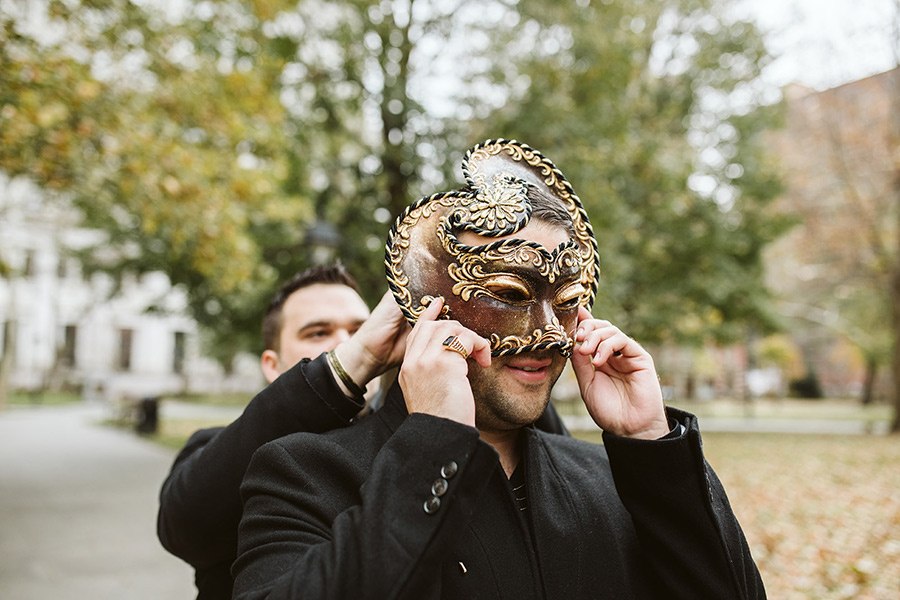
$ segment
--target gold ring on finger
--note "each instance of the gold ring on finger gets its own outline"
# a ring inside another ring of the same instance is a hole
[[[468,358],[469,352],[462,343],[456,335],[450,336],[445,339],[442,344],[446,350],[450,350],[458,353],[464,358]]]

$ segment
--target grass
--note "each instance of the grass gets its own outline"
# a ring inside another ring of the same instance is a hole
[[[70,392],[52,392],[48,391],[36,392],[27,392],[15,391],[9,393],[6,399],[7,403],[12,406],[57,406],[79,402],[81,398],[79,394]]]
[[[224,393],[222,394],[183,394],[175,396],[169,396],[165,397],[175,400],[203,405],[218,406],[244,406],[250,401],[251,396],[246,393]]]
[[[721,417],[765,419],[806,420],[810,419],[823,420],[835,420],[888,424],[892,417],[892,407],[885,403],[874,403],[863,407],[856,399],[831,399],[809,400],[789,398],[779,399],[762,398],[748,402],[732,399],[718,399],[713,401],[695,402],[675,400],[670,403],[676,407],[692,413],[701,418],[701,425],[703,417]],[[580,398],[575,401],[557,402],[557,408],[561,414],[576,415],[587,415],[586,411]]]
[[[166,447],[174,449],[181,449],[191,434],[200,429],[217,426],[227,425],[219,421],[192,419],[176,420],[170,419],[168,420],[164,419],[160,423],[157,433],[147,436],[149,439]]]

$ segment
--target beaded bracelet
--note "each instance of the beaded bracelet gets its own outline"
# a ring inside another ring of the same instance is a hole
[[[361,398],[365,395],[365,389],[361,388],[349,375],[342,366],[334,350],[330,350],[326,354],[329,363],[337,374],[341,381],[354,396],[354,397]]]

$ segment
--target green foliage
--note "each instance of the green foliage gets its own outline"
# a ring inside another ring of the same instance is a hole
[[[77,403],[82,400],[81,396],[76,393],[62,391],[58,392],[39,391],[29,392],[16,391],[9,394],[7,401],[9,405],[20,406],[57,406]]]
[[[602,2],[556,3],[551,10],[543,2],[521,2],[522,22],[517,28],[535,42],[525,44],[516,63],[517,74],[531,83],[507,105],[476,125],[475,132],[521,139],[542,150],[562,168],[587,207],[599,242],[604,276],[594,312],[615,321],[643,342],[698,342],[711,337],[723,341],[737,339],[749,323],[764,331],[775,327],[762,281],[761,249],[785,229],[786,222],[767,207],[780,188],[763,156],[761,134],[777,117],[777,107],[762,109],[752,86],[767,58],[759,34],[751,24],[732,21],[724,14],[724,3],[687,1],[639,2],[609,0]]]
[[[246,306],[258,288],[273,285],[279,274],[260,260],[270,239],[261,233],[269,222],[300,224],[313,214],[308,201],[300,193],[280,187],[288,170],[284,155],[286,111],[274,92],[283,65],[270,52],[256,52],[268,41],[258,32],[259,18],[239,3],[216,3],[216,14],[185,13],[171,23],[165,14],[124,1],[78,4],[52,3],[51,23],[66,32],[57,42],[40,42],[19,33],[13,20],[4,23],[8,37],[3,45],[4,89],[0,164],[11,175],[26,175],[45,187],[63,192],[83,214],[85,224],[106,234],[100,244],[79,250],[87,271],[102,270],[117,276],[161,270],[188,290],[192,312],[203,325],[214,325],[221,334],[214,346],[225,364],[248,340],[235,338],[259,311]]]
[[[768,328],[767,297],[760,280],[759,250],[783,228],[766,207],[778,187],[761,155],[759,133],[774,118],[771,110],[759,110],[753,81],[767,58],[758,34],[749,24],[729,21],[718,2],[671,0],[663,2],[541,2],[402,0],[217,1],[187,4],[175,14],[125,0],[49,2],[49,19],[66,34],[41,43],[20,29],[15,15],[0,17],[0,168],[63,193],[83,212],[85,225],[105,232],[103,242],[80,252],[88,267],[119,275],[162,270],[188,293],[191,313],[209,332],[209,347],[225,365],[239,349],[256,348],[261,313],[275,285],[312,262],[309,226],[319,220],[335,225],[342,238],[335,252],[359,278],[368,301],[374,302],[384,289],[383,242],[391,220],[416,197],[452,187],[463,149],[486,137],[516,137],[540,149],[561,166],[587,205],[600,243],[605,272],[596,312],[613,319],[642,341],[728,339],[752,325]]]

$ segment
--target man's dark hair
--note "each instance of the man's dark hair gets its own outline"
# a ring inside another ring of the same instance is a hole
[[[540,220],[548,224],[554,225],[563,228],[570,236],[574,236],[574,222],[572,216],[563,205],[561,201],[551,196],[536,186],[529,185],[526,194],[532,209],[532,218]]]
[[[300,289],[315,284],[329,284],[344,285],[359,293],[358,284],[342,264],[338,262],[330,265],[323,265],[311,267],[299,273],[281,286],[270,302],[263,319],[262,332],[265,349],[278,350],[280,334],[283,326],[282,310],[287,298]]]

